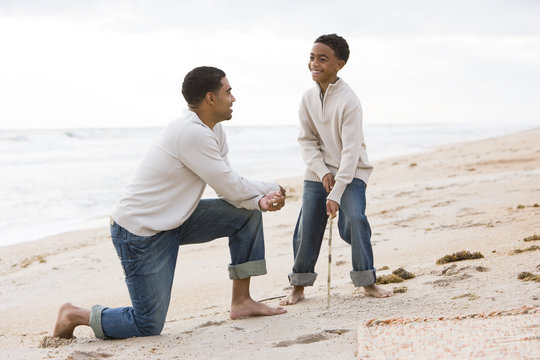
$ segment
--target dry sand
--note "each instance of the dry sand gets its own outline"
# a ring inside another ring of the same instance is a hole
[[[370,298],[352,286],[349,275],[351,267],[349,246],[339,239],[338,231],[334,228],[331,308],[326,310],[327,247],[324,243],[317,269],[319,277],[314,287],[306,290],[307,300],[287,308],[288,313],[280,316],[242,319],[233,321],[228,319],[231,285],[226,268],[229,257],[226,239],[219,239],[209,244],[181,247],[167,322],[161,336],[108,341],[96,340],[88,327],[77,327],[74,341],[43,341],[53,328],[59,306],[66,301],[85,307],[100,304],[113,307],[129,305],[129,299],[120,265],[110,241],[107,228],[63,234],[38,241],[0,248],[0,359],[178,359],[195,358],[232,359],[308,358],[349,359],[365,356],[362,331],[368,321],[398,318],[453,318],[465,315],[527,307],[534,311],[540,307],[540,282],[518,280],[518,274],[525,271],[540,275],[540,251],[525,251],[514,255],[514,250],[540,246],[540,241],[525,242],[524,238],[540,233],[540,128],[495,139],[445,146],[424,153],[377,162],[368,189],[368,214],[373,232],[372,243],[379,277],[401,267],[415,274],[415,278],[384,287],[406,286],[407,291],[386,299]],[[296,178],[282,181],[289,194],[287,205],[281,212],[264,214],[268,275],[252,279],[252,297],[275,306],[288,291],[287,275],[292,265],[291,237],[299,210],[302,181]],[[437,265],[436,259],[461,250],[483,253],[484,258]],[[540,326],[537,316],[531,326],[533,337],[528,344],[540,348]],[[426,337],[419,336],[415,340],[420,346]]]

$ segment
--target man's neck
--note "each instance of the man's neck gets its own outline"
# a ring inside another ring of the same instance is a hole
[[[189,110],[197,114],[197,115],[202,122],[211,129],[218,123],[221,121],[216,121],[212,119],[211,118],[205,111],[200,108],[189,108]]]

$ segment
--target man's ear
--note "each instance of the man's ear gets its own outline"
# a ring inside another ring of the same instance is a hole
[[[205,100],[210,104],[216,103],[214,102],[216,101],[215,94],[213,92],[207,92],[205,96]]]

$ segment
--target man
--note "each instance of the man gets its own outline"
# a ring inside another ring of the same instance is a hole
[[[133,307],[109,308],[97,305],[88,310],[66,303],[60,309],[53,336],[71,338],[77,325],[90,325],[97,337],[104,339],[156,335],[161,333],[168,309],[179,245],[207,242],[217,238],[228,237],[231,259],[228,276],[233,280],[230,319],[251,316],[281,314],[287,312],[282,308],[274,308],[251,300],[249,289],[250,277],[265,274],[264,243],[261,211],[277,211],[285,205],[285,190],[277,184],[244,179],[229,167],[226,137],[220,122],[231,119],[234,99],[228,79],[223,71],[212,67],[197,67],[187,74],[182,85],[182,92],[189,107],[180,118],[172,122],[160,133],[147,152],[121,198],[113,210],[111,218],[111,234],[114,246],[122,263]],[[219,194],[220,199],[201,199],[207,183]]]

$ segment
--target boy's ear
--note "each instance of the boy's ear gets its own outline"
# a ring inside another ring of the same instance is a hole
[[[346,64],[345,61],[341,60],[338,60],[337,70],[340,71],[345,65]]]

